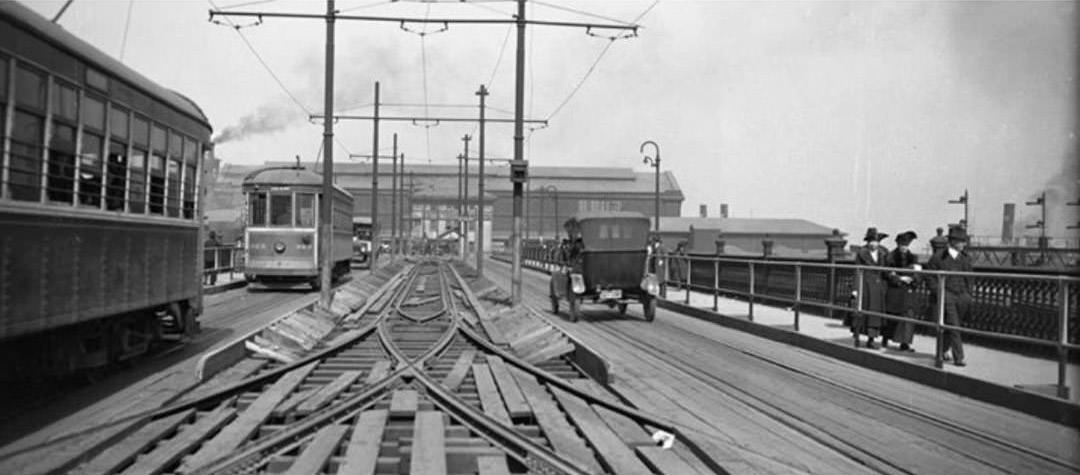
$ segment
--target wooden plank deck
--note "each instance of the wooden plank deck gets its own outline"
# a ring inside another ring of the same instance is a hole
[[[409,418],[414,416],[418,408],[418,393],[414,390],[395,390],[392,395],[389,412],[390,418]]]
[[[189,420],[195,413],[194,408],[149,423],[128,436],[118,443],[109,447],[100,453],[89,462],[82,465],[71,473],[75,474],[90,474],[113,473],[136,458],[136,456],[175,430],[184,422]]]
[[[229,406],[234,402],[230,400],[223,403],[211,413],[205,415],[193,424],[182,429],[178,435],[160,445],[148,454],[138,458],[134,464],[126,469],[123,473],[135,475],[154,475],[162,473],[211,434],[225,425],[236,415],[236,410]],[[214,462],[217,458],[207,460],[207,463]]]
[[[471,349],[463,352],[456,361],[451,370],[443,380],[443,384],[452,391],[455,391],[465,379],[475,358],[476,351]]]
[[[357,370],[352,371],[345,371],[334,380],[324,386],[300,404],[297,409],[297,413],[301,415],[307,415],[319,409],[334,400],[338,395],[347,390],[350,385],[360,378],[362,372]]]
[[[336,424],[327,426],[320,430],[286,472],[286,475],[307,475],[320,473],[348,430],[348,426]]]
[[[530,405],[537,421],[554,451],[558,454],[577,462],[587,471],[591,473],[603,473],[598,462],[585,445],[583,440],[578,437],[575,430],[566,419],[551,396],[533,376],[515,368],[510,368],[523,394]]]
[[[344,459],[338,473],[354,475],[374,475],[384,429],[389,417],[389,410],[373,410],[363,412],[359,415],[346,448]]]
[[[512,422],[501,397],[498,389],[487,365],[483,364],[474,364],[472,368],[478,394],[484,412],[495,420],[508,426],[512,425]]]
[[[411,449],[409,471],[410,475],[445,475],[447,471],[447,463],[445,441],[445,430],[442,412],[433,411],[423,411],[418,413],[414,423],[413,442]]]
[[[499,391],[506,406],[507,411],[512,419],[529,417],[532,413],[531,409],[505,363],[501,358],[495,355],[489,355],[487,358],[489,368],[494,379],[499,388]]]
[[[621,475],[651,475],[651,471],[635,454],[600,418],[583,400],[561,390],[553,388],[554,394],[574,422],[612,471]]]

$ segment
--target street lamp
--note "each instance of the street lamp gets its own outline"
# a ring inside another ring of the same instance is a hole
[[[559,219],[558,204],[559,206],[558,191],[559,191],[557,187],[553,185],[548,185],[540,189],[545,192],[554,194],[554,224],[553,229],[554,239],[558,240],[559,231]]]
[[[654,228],[656,233],[659,234],[660,226],[659,227],[660,213],[660,170],[661,163],[660,152],[660,148],[658,144],[651,140],[647,140],[640,145],[640,153],[645,154],[645,147],[650,144],[656,149],[655,158],[645,155],[643,159],[643,163],[648,164],[655,168],[655,205],[654,209],[655,219],[655,223]]]

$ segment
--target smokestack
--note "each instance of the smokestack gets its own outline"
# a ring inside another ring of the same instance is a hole
[[[708,217],[707,210],[707,205],[705,204],[700,204],[699,207],[699,217],[704,218]]]
[[[728,218],[729,216],[729,207],[727,203],[724,203],[720,204],[720,217],[723,218]]]
[[[1014,239],[1013,232],[1015,224],[1015,211],[1016,207],[1015,203],[1005,203],[1003,211],[1003,221],[1001,239],[1002,239],[1002,243],[1008,245],[1013,243]]]

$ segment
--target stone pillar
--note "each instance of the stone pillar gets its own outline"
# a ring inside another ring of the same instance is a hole
[[[936,228],[936,236],[930,239],[931,251],[932,255],[945,250],[948,244],[947,238],[943,235],[944,231],[943,228]]]
[[[763,252],[763,257],[768,258],[772,256],[773,252],[773,248],[774,242],[771,238],[769,234],[766,234],[764,239],[762,240]]]
[[[726,241],[722,233],[718,233],[715,241],[716,255],[719,256],[724,254],[725,252]]]
[[[827,252],[826,261],[831,264],[834,264],[845,255],[844,249],[847,242],[841,235],[838,229],[834,229],[831,236],[824,240]],[[827,286],[828,288],[829,302],[835,304],[836,302],[836,293],[837,281],[835,268],[830,268],[828,272],[828,279]],[[827,312],[828,317],[832,317],[834,313],[833,309],[829,308]]]

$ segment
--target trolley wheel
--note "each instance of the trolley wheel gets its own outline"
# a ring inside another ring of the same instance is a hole
[[[581,302],[579,298],[575,296],[571,296],[569,299],[569,321],[576,322],[580,319],[581,315],[580,308]]]
[[[620,315],[625,315],[627,310],[628,304],[626,303],[618,303],[617,306]]]
[[[651,323],[655,318],[656,309],[657,305],[657,300],[654,296],[650,296],[643,300],[643,305],[645,320]]]

